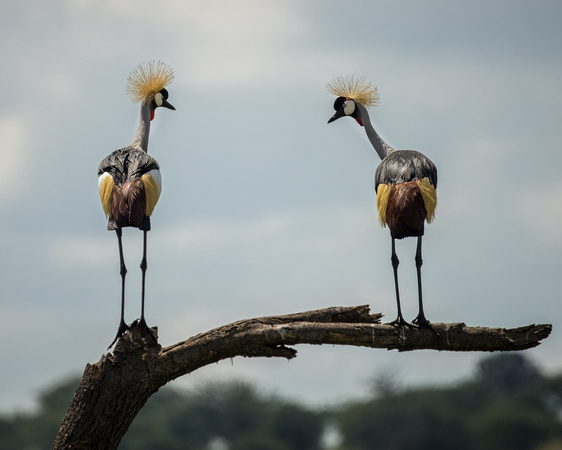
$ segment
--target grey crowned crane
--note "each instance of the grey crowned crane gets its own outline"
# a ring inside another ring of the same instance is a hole
[[[148,331],[151,337],[156,340],[145,320],[144,313],[147,237],[147,233],[151,227],[150,217],[160,196],[161,188],[161,177],[158,162],[147,153],[150,125],[155,115],[155,110],[160,107],[176,110],[168,101],[168,92],[165,88],[174,78],[172,69],[164,63],[151,61],[138,65],[128,78],[127,91],[132,101],[141,103],[139,125],[135,136],[129,146],[116,150],[101,161],[98,170],[98,184],[101,203],[108,221],[107,229],[116,232],[118,241],[122,287],[121,292],[121,317],[117,334],[109,348],[130,328],[124,321],[125,293],[125,276],[127,272],[123,256],[122,231],[123,227],[134,227],[143,231],[143,255],[140,267],[142,272],[141,311],[140,319],[135,324]]]
[[[391,324],[402,327],[412,325],[404,320],[401,309],[398,279],[398,269],[399,261],[395,249],[395,240],[410,237],[417,237],[417,248],[415,258],[417,272],[419,307],[419,314],[411,323],[428,328],[435,332],[426,318],[423,309],[421,276],[422,256],[422,239],[425,221],[430,223],[434,217],[437,200],[436,192],[437,182],[437,169],[431,160],[421,153],[413,150],[395,150],[382,140],[372,125],[367,109],[377,104],[379,99],[377,89],[364,79],[352,77],[337,77],[326,85],[329,92],[337,96],[334,104],[335,114],[329,119],[328,124],[344,116],[352,117],[364,128],[368,138],[381,160],[375,172],[375,187],[379,221],[382,227],[388,226],[391,234],[392,246],[391,260],[393,268],[398,316]]]

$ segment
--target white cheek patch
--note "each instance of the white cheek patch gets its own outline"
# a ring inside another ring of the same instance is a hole
[[[157,93],[156,93],[154,97],[156,104],[158,107],[162,106],[163,102],[163,95],[159,92]]]
[[[348,116],[354,113],[355,109],[355,102],[352,100],[346,100],[344,103],[344,113]]]

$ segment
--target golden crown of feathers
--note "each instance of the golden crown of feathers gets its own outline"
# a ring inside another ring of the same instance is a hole
[[[376,87],[371,84],[371,82],[366,81],[364,77],[355,78],[355,75],[347,76],[336,77],[328,83],[326,85],[328,92],[339,97],[349,98],[362,105],[368,108],[371,107],[377,106],[379,102],[379,95]]]
[[[174,73],[172,68],[168,65],[160,61],[149,61],[140,64],[132,71],[128,77],[126,91],[133,102],[137,103],[148,99],[152,99],[156,93],[160,91],[174,79]]]

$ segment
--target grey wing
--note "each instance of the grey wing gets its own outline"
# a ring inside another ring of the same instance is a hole
[[[149,155],[143,151],[129,147],[126,147],[115,151],[102,160],[98,169],[98,177],[105,172],[109,173],[113,178],[116,185],[121,185],[127,181],[135,180],[141,178],[143,174],[159,168],[157,161]]]
[[[118,185],[122,185],[126,180],[127,176],[126,169],[126,154],[125,149],[120,149],[113,152],[101,161],[98,170],[98,176],[100,176],[104,173],[109,173],[113,177],[114,183]]]
[[[130,152],[128,156],[128,163],[127,180],[133,180],[141,178],[143,175],[153,170],[159,170],[159,166],[156,160],[145,152],[138,150],[133,151],[135,152]]]
[[[428,178],[432,185],[437,188],[437,171],[436,167],[430,159],[421,153],[413,150],[401,150],[390,153],[378,166],[375,173],[375,190],[377,190],[379,184],[399,184],[404,182]]]

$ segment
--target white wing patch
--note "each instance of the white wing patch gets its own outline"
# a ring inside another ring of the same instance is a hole
[[[150,175],[154,181],[158,190],[158,197],[160,196],[162,188],[162,183],[161,174],[160,170],[156,169],[155,169],[148,172],[144,175]]]
[[[111,203],[114,185],[113,178],[108,172],[104,172],[99,176],[98,183],[98,187],[100,198],[104,212],[108,218],[111,214]]]
[[[111,176],[108,172],[104,172],[99,176],[98,181],[98,189],[101,197],[102,186],[104,181],[106,177]]]

